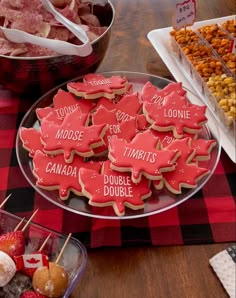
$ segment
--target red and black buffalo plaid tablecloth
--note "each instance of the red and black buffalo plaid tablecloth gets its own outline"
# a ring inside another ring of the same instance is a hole
[[[25,113],[37,98],[27,99],[14,94],[0,86],[0,204],[10,192],[11,197],[4,206],[5,211],[29,218],[33,210],[40,208],[33,221],[42,225],[60,232],[67,233],[72,232],[74,237],[77,238],[89,248],[94,248],[104,246],[155,245],[169,245],[198,244],[236,241],[236,166],[223,151],[218,165],[213,175],[205,186],[190,199],[178,206],[162,213],[146,217],[135,219],[107,220],[81,216],[62,209],[43,198],[30,186],[22,174],[17,161],[15,147],[16,134],[21,120]]]

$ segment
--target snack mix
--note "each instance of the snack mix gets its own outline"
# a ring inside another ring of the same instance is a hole
[[[236,35],[236,26],[235,19],[230,19],[218,24],[209,24],[195,29],[189,28],[178,30],[179,31],[173,30],[170,32],[172,48],[177,55],[180,61],[185,64],[191,77],[198,87],[209,100],[211,108],[216,112],[219,117],[219,121],[225,126],[228,131],[234,135],[236,131],[236,100],[235,96],[236,90],[236,83],[235,79],[236,71],[236,52],[232,49],[233,41]]]

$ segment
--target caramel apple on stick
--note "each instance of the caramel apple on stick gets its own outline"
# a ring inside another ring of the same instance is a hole
[[[49,262],[49,266],[40,267],[36,270],[33,276],[32,283],[34,290],[35,291],[46,296],[53,298],[62,297],[68,287],[69,283],[69,277],[68,273],[62,265],[61,267],[58,263],[65,249],[65,248],[69,241],[72,234],[70,233],[67,238],[55,262]],[[51,286],[47,287],[48,284],[52,285]]]

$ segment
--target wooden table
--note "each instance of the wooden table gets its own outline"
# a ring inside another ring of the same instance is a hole
[[[154,298],[186,298],[219,298],[228,297],[219,280],[209,265],[209,259],[217,253],[229,246],[228,242],[223,244],[168,247],[156,247],[108,248],[88,251],[88,267],[78,286],[74,291],[72,298],[129,298],[139,297]],[[116,10],[116,16],[109,48],[105,58],[98,71],[124,70],[144,72],[162,76],[170,75],[169,71],[148,40],[147,33],[151,30],[171,26],[171,18],[176,0],[112,0]],[[235,14],[235,0],[203,0],[197,2],[197,14],[196,21],[220,17]]]

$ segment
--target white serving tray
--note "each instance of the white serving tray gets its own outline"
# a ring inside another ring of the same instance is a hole
[[[203,96],[200,91],[193,82],[191,78],[185,71],[182,64],[178,60],[174,54],[171,49],[170,42],[170,36],[169,32],[174,29],[171,27],[168,27],[160,29],[156,29],[149,32],[147,36],[153,46],[168,68],[172,74],[176,81],[182,82],[184,87],[191,90],[197,94],[205,102],[207,102],[207,99],[202,98]],[[236,145],[235,138],[226,133],[223,127],[219,124],[219,129],[221,140],[222,146],[232,161],[236,164]],[[221,23],[225,21],[236,17],[234,15],[220,18],[212,19],[195,23],[191,28],[193,29],[209,24]],[[214,117],[215,117],[218,123],[219,121],[214,115],[214,114],[208,111],[207,118],[208,116],[208,124],[210,128]],[[195,103],[198,104],[198,102]]]

